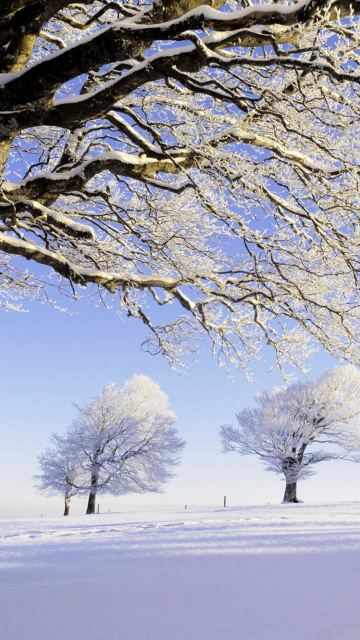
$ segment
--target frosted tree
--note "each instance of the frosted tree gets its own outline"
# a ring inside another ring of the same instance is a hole
[[[355,434],[360,432],[360,372],[353,364],[327,371],[318,380],[305,383],[295,383],[285,388],[265,390],[256,397],[257,407],[253,409],[245,409],[237,414],[238,428],[230,426],[222,426],[220,432],[224,452],[236,451],[242,455],[255,454],[266,464],[267,469],[284,475],[286,484],[283,502],[298,502],[297,493],[297,481],[314,474],[314,465],[322,461],[336,459],[347,455]],[[314,449],[315,445],[337,445],[323,449]]]
[[[53,446],[47,448],[38,458],[41,473],[34,476],[35,486],[38,492],[43,493],[49,496],[59,494],[64,496],[65,500],[65,505],[64,516],[69,515],[71,497],[77,493],[82,484],[82,469],[79,458],[76,452],[72,450],[66,438],[53,434],[51,440]]]
[[[221,0],[112,0],[72,2],[68,0],[10,0],[0,3],[0,176],[0,295],[3,307],[14,308],[26,297],[49,298],[57,286],[63,296],[98,298],[103,302],[116,296],[124,313],[141,320],[150,331],[143,348],[167,357],[173,366],[192,358],[202,336],[209,337],[220,360],[246,366],[260,355],[262,344],[272,345],[279,366],[286,361],[300,363],[319,342],[333,354],[359,364],[359,163],[360,159],[359,78],[360,0],[285,0],[277,2]]]
[[[96,495],[107,493],[117,495],[132,492],[142,493],[159,491],[162,484],[173,476],[172,468],[179,463],[179,455],[184,446],[184,441],[180,439],[174,426],[175,415],[168,407],[168,398],[148,376],[135,375],[120,388],[113,384],[107,386],[94,401],[78,408],[78,415],[69,429],[66,437],[71,450],[77,452],[82,464],[83,483],[80,489],[82,493],[89,493],[87,514],[95,512]]]

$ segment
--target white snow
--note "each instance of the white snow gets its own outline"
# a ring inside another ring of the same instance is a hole
[[[314,640],[355,640],[359,637],[360,547],[360,502],[322,505],[289,505],[209,509],[191,508],[175,511],[109,513],[91,516],[10,521],[0,521],[0,637],[10,640],[72,640],[118,639],[135,640]]]

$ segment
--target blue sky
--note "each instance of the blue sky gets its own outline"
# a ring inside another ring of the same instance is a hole
[[[221,506],[225,494],[229,505],[280,503],[283,491],[283,480],[265,469],[255,457],[241,457],[236,454],[222,454],[218,435],[219,425],[234,422],[234,413],[253,403],[252,397],[263,388],[282,384],[278,372],[268,373],[270,361],[254,368],[259,384],[247,382],[241,371],[234,371],[234,380],[228,381],[224,368],[219,368],[210,355],[210,346],[204,343],[198,362],[190,366],[185,376],[179,377],[161,357],[150,356],[139,349],[146,332],[141,324],[133,320],[123,323],[117,317],[115,309],[108,310],[80,302],[71,307],[76,315],[60,313],[50,306],[33,303],[28,305],[29,313],[1,312],[1,342],[2,380],[0,391],[2,413],[1,420],[0,481],[4,491],[0,517],[30,517],[62,515],[62,497],[46,498],[35,493],[31,478],[37,471],[37,455],[48,445],[51,432],[62,433],[75,416],[76,410],[72,403],[89,402],[109,381],[121,384],[135,373],[149,375],[169,396],[171,406],[178,416],[177,426],[187,445],[177,477],[165,486],[163,494],[131,495],[115,497],[101,496],[98,501],[102,510],[148,509],[172,507]],[[342,462],[330,462],[319,466],[317,474],[299,485],[299,497],[307,502],[353,500],[360,499],[360,465]],[[312,375],[316,377],[337,363],[323,352],[314,357]],[[71,513],[82,514],[85,508],[85,498],[74,498]]]

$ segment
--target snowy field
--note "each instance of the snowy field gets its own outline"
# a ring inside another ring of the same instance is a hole
[[[179,511],[132,512],[52,519],[0,520],[0,638],[10,640],[306,640],[360,640],[360,502],[339,504],[315,505],[289,505],[217,509],[190,509]]]

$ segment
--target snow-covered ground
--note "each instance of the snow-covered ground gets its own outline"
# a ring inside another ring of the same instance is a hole
[[[216,509],[190,509],[179,511],[131,512],[68,518],[0,521],[0,638],[11,640],[306,640],[360,640],[360,502],[322,505],[289,505]]]

